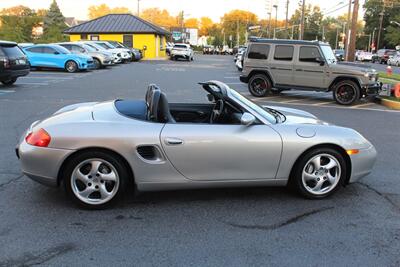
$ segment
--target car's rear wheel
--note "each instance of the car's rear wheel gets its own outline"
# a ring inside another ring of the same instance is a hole
[[[96,58],[93,59],[94,63],[94,67],[95,69],[99,69],[102,68],[102,65],[100,60]]]
[[[344,80],[339,82],[335,85],[335,86],[333,90],[333,97],[336,102],[342,105],[351,105],[358,101],[360,97],[360,89],[358,85],[358,84],[353,81],[349,80]]]
[[[8,86],[13,85],[17,80],[17,78],[12,78],[10,79],[1,81],[2,84]]]
[[[250,92],[253,96],[260,97],[266,96],[266,95],[271,92],[272,84],[270,80],[266,75],[260,74],[256,74],[250,78],[248,84],[248,88]]]
[[[129,176],[129,173],[126,167],[122,162],[121,159],[103,151],[88,151],[77,155],[70,159],[67,163],[63,173],[63,179],[66,191],[71,198],[79,205],[86,208],[95,209],[99,209],[104,208],[113,203],[123,195],[126,188],[126,184]]]
[[[300,194],[307,198],[314,199],[319,199],[324,198],[334,193],[342,183],[347,171],[344,157],[337,151],[331,148],[318,148],[309,152],[301,158],[295,167],[292,179],[295,187]]]
[[[70,73],[74,73],[74,72],[78,71],[78,66],[76,62],[71,60],[70,60],[66,62],[65,66],[65,70]]]

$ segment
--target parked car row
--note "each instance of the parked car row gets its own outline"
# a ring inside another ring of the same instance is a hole
[[[203,47],[203,54],[218,55],[233,55],[235,50],[226,45],[222,46],[217,46],[217,47],[210,45],[206,45],[204,46]]]

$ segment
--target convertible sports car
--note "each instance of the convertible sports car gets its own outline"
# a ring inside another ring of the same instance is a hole
[[[96,103],[84,103],[67,106],[57,111],[50,117],[41,121],[34,122],[21,139],[16,149],[24,173],[34,180],[47,185],[57,186],[63,183],[67,192],[77,203],[90,208],[102,208],[120,197],[129,185],[134,186],[140,191],[217,187],[242,186],[293,185],[304,197],[317,199],[327,197],[342,185],[346,185],[370,173],[376,157],[375,147],[355,130],[329,124],[319,120],[311,114],[300,110],[280,107],[262,107],[252,102],[223,83],[216,81],[200,83],[207,93],[208,104],[168,103],[166,96],[156,85],[150,85],[144,100],[118,100]]]

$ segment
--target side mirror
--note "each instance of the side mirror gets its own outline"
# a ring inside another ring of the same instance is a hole
[[[252,114],[245,112],[246,113],[242,113],[244,114],[242,115],[240,120],[242,125],[246,126],[250,126],[252,124],[256,121],[256,119]]]
[[[319,57],[316,57],[315,60],[315,62],[319,63],[320,66],[324,66],[325,64],[325,60]]]

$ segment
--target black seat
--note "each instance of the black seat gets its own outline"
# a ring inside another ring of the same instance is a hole
[[[169,107],[168,101],[165,94],[161,92],[160,88],[156,85],[150,84],[146,93],[145,97],[148,110],[147,119],[151,121],[163,123],[175,123],[175,119],[173,117],[170,112]]]

